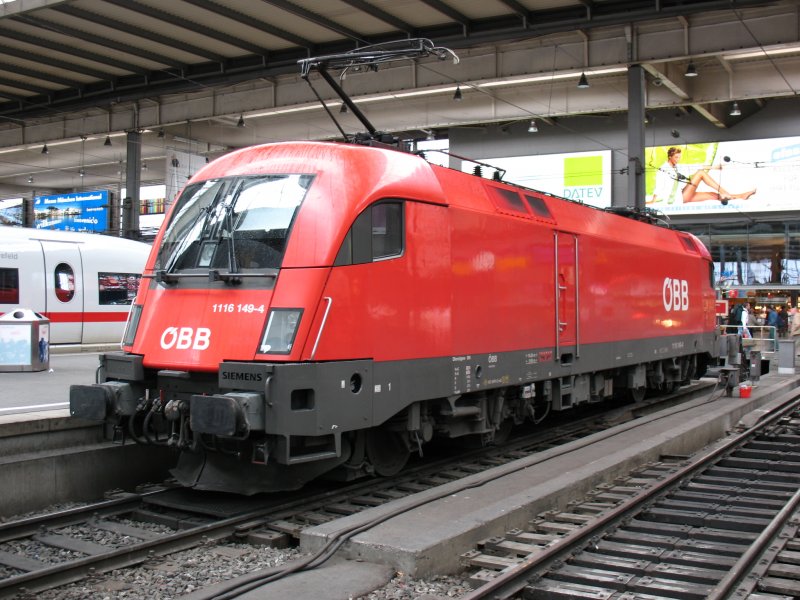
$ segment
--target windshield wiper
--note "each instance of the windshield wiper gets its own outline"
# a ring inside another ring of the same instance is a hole
[[[277,270],[269,273],[259,272],[255,273],[227,272],[222,272],[216,269],[212,269],[205,273],[171,273],[164,270],[158,270],[153,274],[146,274],[141,277],[146,278],[154,278],[157,282],[169,285],[178,283],[182,279],[206,279],[210,282],[222,281],[231,285],[236,285],[242,283],[242,280],[248,278],[266,278],[277,279]]]

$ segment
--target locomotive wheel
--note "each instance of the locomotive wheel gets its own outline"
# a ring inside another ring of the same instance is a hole
[[[499,427],[494,433],[493,444],[501,445],[508,441],[511,435],[512,430],[514,426],[513,419],[507,418],[501,422]]]
[[[374,428],[366,432],[366,448],[367,456],[373,467],[375,473],[381,476],[392,476],[398,473],[405,466],[410,454],[410,450],[400,433],[384,428]]]
[[[644,386],[634,388],[627,388],[627,394],[628,398],[633,402],[637,403],[642,401],[645,396],[647,388]]]
[[[680,387],[680,382],[676,381],[672,381],[664,384],[664,390],[666,394],[671,394],[677,391]]]

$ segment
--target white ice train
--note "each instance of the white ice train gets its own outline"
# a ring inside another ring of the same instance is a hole
[[[91,344],[120,342],[131,304],[135,296],[150,248],[149,244],[107,235],[0,226],[0,315],[19,307],[32,309],[50,320],[50,344]]]

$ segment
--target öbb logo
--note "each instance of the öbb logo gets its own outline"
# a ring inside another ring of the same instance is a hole
[[[662,298],[664,307],[666,311],[684,311],[688,310],[689,304],[688,281],[684,280],[674,279],[668,277],[664,279],[662,290]]]
[[[211,330],[207,328],[198,328],[195,330],[190,327],[169,327],[164,330],[160,339],[160,344],[163,349],[168,350],[174,348],[179,350],[183,350],[191,348],[195,350],[204,350],[208,348],[210,341]]]

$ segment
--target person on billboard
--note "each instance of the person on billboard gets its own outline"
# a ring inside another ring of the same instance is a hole
[[[754,189],[739,193],[731,193],[726,190],[709,174],[709,170],[721,170],[721,165],[701,168],[694,172],[679,164],[683,150],[676,147],[670,147],[667,152],[667,160],[657,169],[654,192],[648,204],[659,202],[670,204],[676,204],[714,200],[727,204],[729,200],[738,199],[748,199],[757,191]],[[703,182],[715,191],[698,191],[698,186]]]

